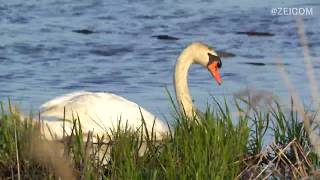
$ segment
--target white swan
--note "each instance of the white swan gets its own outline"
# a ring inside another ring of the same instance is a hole
[[[51,100],[42,105],[40,110],[42,119],[55,119],[53,120],[45,120],[44,134],[46,138],[50,139],[53,134],[58,140],[63,137],[62,121],[58,121],[64,118],[69,119],[73,119],[74,116],[78,116],[84,133],[92,131],[94,135],[102,135],[117,127],[119,123],[119,118],[122,128],[126,125],[134,130],[142,126],[141,114],[142,114],[149,132],[153,129],[156,134],[157,138],[161,138],[163,134],[168,133],[168,127],[167,123],[157,118],[149,112],[137,104],[117,95],[109,93],[75,92]],[[194,63],[199,64],[208,69],[219,84],[223,83],[218,69],[222,66],[221,61],[215,50],[202,43],[198,42],[189,45],[185,48],[178,58],[175,66],[174,81],[176,97],[181,111],[185,112],[187,116],[191,117],[195,115],[196,109],[193,105],[188,86],[188,71],[190,66]],[[65,127],[66,133],[70,134],[72,123],[66,122]]]

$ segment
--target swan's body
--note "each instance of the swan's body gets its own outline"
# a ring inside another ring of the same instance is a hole
[[[163,134],[169,133],[167,122],[161,120],[153,115],[149,112],[133,102],[114,94],[109,93],[75,92],[54,99],[46,103],[41,106],[41,114],[44,119],[55,119],[54,121],[46,120],[44,122],[48,129],[44,131],[45,137],[50,138],[52,132],[58,139],[63,137],[62,121],[58,121],[64,118],[71,120],[75,117],[79,117],[83,132],[87,133],[90,131],[97,135],[102,135],[118,127],[119,123],[121,127],[128,127],[135,130],[141,127],[142,123],[142,115],[149,133],[153,130],[156,134],[157,138],[161,138]],[[175,69],[174,80],[176,96],[181,110],[185,112],[187,116],[192,117],[196,109],[192,103],[192,100],[189,92],[187,80],[189,67],[194,63],[198,63],[209,69],[220,85],[221,80],[218,69],[221,65],[221,62],[215,51],[202,43],[192,43],[182,52],[177,61]],[[66,134],[70,134],[72,127],[72,123],[67,123],[65,126]]]
[[[137,104],[124,98],[111,93],[106,93],[98,92],[100,93],[86,92],[74,92],[54,99],[42,105],[40,110],[43,118],[47,118],[60,120],[64,119],[70,120],[79,117],[82,126],[83,132],[93,131],[93,133],[100,136],[111,130],[115,130],[120,125],[123,129],[128,122],[128,125],[131,129],[136,130],[140,128],[142,124],[141,118],[143,117],[145,121],[147,129],[154,129],[158,137],[168,132],[168,125]],[[56,134],[58,139],[61,138],[63,134],[61,121],[46,121],[52,132]],[[67,122],[67,135],[71,129],[71,123]],[[51,130],[53,126],[55,130]]]

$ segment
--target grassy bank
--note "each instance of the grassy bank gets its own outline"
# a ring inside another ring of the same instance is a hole
[[[293,107],[287,108],[281,106],[276,102],[262,108],[252,107],[249,100],[244,100],[240,103],[236,102],[236,113],[230,111],[228,103],[215,103],[214,108],[208,108],[205,113],[197,119],[187,119],[184,115],[177,112],[174,118],[176,123],[172,128],[173,133],[161,141],[156,141],[154,135],[143,132],[134,132],[123,129],[112,133],[113,139],[110,143],[103,143],[103,139],[109,136],[103,137],[96,143],[92,143],[92,135],[83,135],[78,119],[74,119],[74,128],[73,133],[62,141],[56,142],[44,140],[39,133],[39,123],[35,123],[33,116],[21,119],[21,115],[10,105],[2,105],[0,124],[0,179],[55,179],[59,177],[63,179],[181,179],[229,179],[238,178],[242,179],[270,177],[289,178],[298,178],[316,175],[316,167],[320,166],[317,157],[311,150],[311,146],[302,123]]]

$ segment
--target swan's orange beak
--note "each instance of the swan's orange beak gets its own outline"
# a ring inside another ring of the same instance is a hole
[[[215,62],[211,63],[209,66],[208,64],[208,69],[217,82],[219,86],[220,85],[222,84],[222,80],[219,70],[218,66],[218,62]]]

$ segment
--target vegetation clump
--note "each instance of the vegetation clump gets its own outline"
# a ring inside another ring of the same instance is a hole
[[[157,140],[154,133],[148,134],[142,123],[141,131],[133,131],[127,128],[119,129],[94,140],[91,133],[87,134],[83,133],[78,118],[75,118],[72,133],[62,140],[56,141],[48,141],[41,136],[41,121],[35,121],[33,117],[22,117],[10,103],[6,111],[3,104],[0,119],[0,177],[4,179],[55,179],[59,178],[66,179],[231,179],[266,178],[270,177],[279,178],[299,178],[317,175],[316,168],[320,165],[317,156],[312,152],[312,148],[302,122],[293,107],[287,109],[276,102],[264,109],[250,108],[250,101],[243,100],[239,103],[235,101],[237,112],[231,112],[228,103],[217,103],[214,111],[208,107],[205,113],[189,120],[183,113],[175,112],[175,122],[171,129],[172,133],[162,140]],[[248,108],[242,108],[244,104]]]

